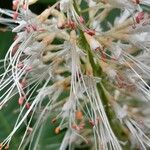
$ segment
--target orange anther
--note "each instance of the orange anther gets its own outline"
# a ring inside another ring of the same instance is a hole
[[[9,149],[9,145],[8,143],[5,147],[5,150],[8,150]]]
[[[0,150],[2,150],[3,146],[1,142],[0,145]]]
[[[58,134],[59,134],[61,129],[59,128],[61,127],[56,127],[55,129],[55,133]]]
[[[77,120],[82,120],[83,116],[82,112],[81,111],[77,111],[75,116]]]

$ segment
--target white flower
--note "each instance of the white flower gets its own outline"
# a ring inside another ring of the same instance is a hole
[[[134,9],[133,10],[137,9],[136,8],[136,5],[134,5],[133,1],[127,0],[122,1],[118,0],[108,0],[108,1],[113,7],[118,8],[130,10]]]
[[[150,38],[150,33],[146,32],[142,32],[144,33],[136,34],[131,35],[129,40],[136,46],[141,48],[142,49],[146,49],[144,50],[149,51],[150,45],[149,36]]]
[[[69,9],[70,0],[61,0],[60,3],[60,9],[65,12],[66,11]]]
[[[148,13],[144,13],[145,9],[141,4],[149,5],[148,1],[142,1],[126,0],[122,1],[116,0],[80,0],[76,1],[70,0],[60,0],[52,6],[46,9],[38,16],[30,11],[28,6],[36,2],[36,0],[14,0],[13,5],[14,11],[0,9],[0,13],[3,14],[0,19],[0,23],[9,26],[16,35],[14,41],[10,47],[4,59],[0,61],[0,64],[4,63],[0,68],[4,72],[0,74],[0,103],[0,110],[14,97],[18,96],[18,104],[20,107],[20,112],[13,129],[6,139],[0,144],[0,148],[10,144],[13,136],[25,121],[26,123],[26,129],[18,149],[32,149],[32,143],[36,150],[38,146],[33,139],[40,136],[45,121],[51,116],[53,117],[52,122],[58,121],[58,125],[55,129],[55,133],[59,134],[63,128],[67,130],[60,147],[61,150],[65,150],[69,146],[77,144],[80,145],[84,142],[91,141],[91,148],[96,150],[103,149],[122,150],[128,141],[128,134],[131,139],[130,149],[137,147],[144,150],[150,147],[150,140],[147,134],[149,130],[148,124],[149,120],[148,115],[140,109],[138,104],[133,100],[138,97],[138,102],[147,104],[150,99],[150,88],[148,83],[150,78],[149,58],[150,42],[150,27],[149,25],[150,21]],[[106,17],[116,8],[124,12],[119,15],[121,16],[114,19],[114,23],[110,24]],[[34,116],[37,120],[30,126]],[[88,8],[81,10],[83,3]],[[122,133],[124,133],[125,140],[121,141]],[[103,25],[103,21],[107,25],[108,29]],[[32,131],[32,134],[27,134],[28,130]],[[60,5],[60,10],[55,7]],[[65,93],[65,98],[61,96]],[[31,116],[27,119],[29,113]],[[7,14],[8,18],[4,18]],[[139,124],[143,121],[143,125]]]

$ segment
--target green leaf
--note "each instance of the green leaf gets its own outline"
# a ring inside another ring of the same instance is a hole
[[[13,34],[10,32],[0,32],[0,59],[4,58],[5,55],[13,40]]]
[[[56,2],[58,1],[56,0],[39,0],[40,3],[51,4],[55,3]]]

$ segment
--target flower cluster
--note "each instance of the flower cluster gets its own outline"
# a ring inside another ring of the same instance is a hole
[[[26,129],[18,149],[24,150],[28,144],[30,150],[37,131],[39,135],[45,121],[50,117],[52,123],[60,123],[55,129],[55,133],[58,134],[65,130],[66,132],[59,150],[64,150],[68,147],[70,148],[75,145],[89,144],[90,148],[96,150],[121,150],[125,148],[145,150],[150,148],[150,140],[149,136],[150,126],[150,112],[148,109],[150,97],[149,84],[150,74],[150,70],[149,66],[150,62],[150,15],[148,11],[150,4],[150,0],[60,0],[53,5],[44,10],[39,16],[30,11],[29,6],[35,3],[38,0],[13,0],[13,11],[0,9],[1,16],[0,23],[8,26],[16,35],[16,36],[6,55],[5,59],[0,61],[2,73],[0,75],[0,90],[2,94],[0,97],[0,110],[9,102],[18,96],[18,102],[16,102],[20,108],[20,112],[11,133],[4,139],[0,145],[0,149],[4,148],[8,148],[13,136],[23,123],[25,123]],[[120,11],[119,15],[112,20],[108,19],[110,15],[113,11]],[[36,118],[34,125],[30,123]],[[38,143],[35,143],[34,148],[35,150]]]

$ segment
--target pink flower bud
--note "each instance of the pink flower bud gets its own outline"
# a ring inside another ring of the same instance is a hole
[[[12,5],[13,10],[16,10],[19,3],[19,0],[13,0],[13,7]]]
[[[85,21],[83,17],[81,16],[79,18],[81,24],[82,22],[82,25]]]
[[[135,22],[139,24],[142,19],[143,21],[144,17],[144,12],[139,12],[135,19],[137,21]]]
[[[15,21],[17,19],[19,14],[18,14],[17,10],[15,13],[14,11],[13,18]]]
[[[21,105],[24,103],[25,97],[21,96],[18,100],[18,104]]]
[[[30,107],[30,103],[26,103],[26,109],[29,109]]]
[[[20,82],[22,83],[20,83],[22,88],[26,87],[27,83],[27,80],[25,78]]]

